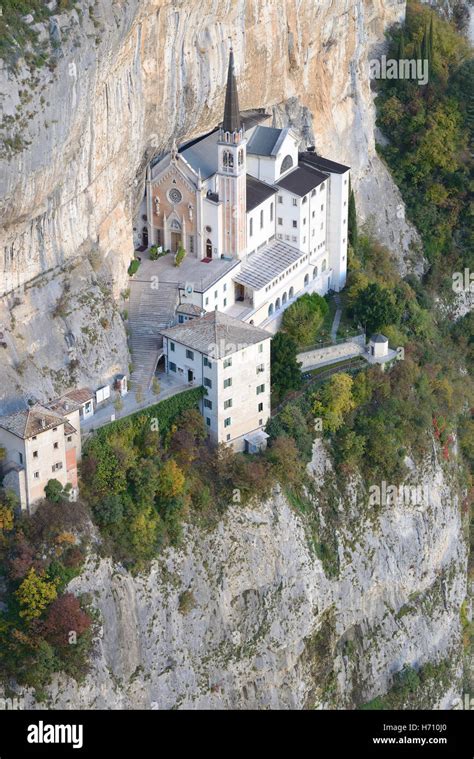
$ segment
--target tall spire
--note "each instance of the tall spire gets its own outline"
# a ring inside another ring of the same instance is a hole
[[[230,50],[227,84],[225,103],[223,125],[224,132],[232,132],[239,131],[241,126],[239,106],[237,86],[234,69],[234,56],[232,46]]]

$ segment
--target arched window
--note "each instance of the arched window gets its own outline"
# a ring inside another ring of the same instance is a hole
[[[275,303],[275,309],[277,312],[280,308],[281,307],[280,298],[277,298],[276,302]]]
[[[291,156],[292,155],[287,155],[283,160],[281,167],[280,173],[282,174],[283,173],[290,169],[293,165],[293,160]]]
[[[304,286],[307,286],[309,282],[309,276],[310,275],[306,274],[304,280]]]
[[[223,155],[223,166],[226,167],[232,168],[234,165],[234,160],[232,152],[227,150],[224,150]]]
[[[268,308],[268,317],[269,317],[273,315],[274,309],[273,304],[270,304]]]
[[[318,276],[318,267],[316,266],[313,271],[313,279],[316,279]]]
[[[326,271],[326,261],[325,259],[322,263],[322,272]]]
[[[285,292],[282,297],[282,305],[285,305],[287,302],[287,293]]]
[[[289,299],[291,300],[293,298],[294,294],[294,289],[292,286],[289,291]]]
[[[244,153],[243,149],[240,149],[238,153],[238,163],[240,167],[243,164],[244,160]]]

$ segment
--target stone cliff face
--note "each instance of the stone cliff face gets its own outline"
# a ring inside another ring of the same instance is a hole
[[[54,708],[239,708],[350,708],[386,691],[404,664],[419,666],[449,659],[448,682],[430,681],[418,694],[418,708],[449,708],[461,692],[462,657],[459,607],[465,595],[466,558],[457,489],[446,466],[441,467],[434,454],[421,477],[412,472],[428,495],[420,506],[400,505],[373,510],[359,484],[335,505],[340,517],[334,549],[339,558],[339,573],[329,573],[314,551],[310,526],[278,491],[270,501],[247,509],[233,505],[215,530],[207,532],[188,526],[182,550],[169,550],[145,576],[133,577],[107,560],[91,560],[85,572],[69,586],[76,593],[88,593],[100,614],[101,629],[90,674],[82,685],[59,678],[51,689],[48,705]],[[320,525],[328,519],[329,511],[324,505],[324,495],[331,487],[332,469],[322,444],[316,442],[311,469],[315,483],[314,514]],[[28,697],[26,706],[38,706]]]
[[[192,137],[214,126],[221,117],[230,36],[235,49],[242,108],[263,107],[274,112],[276,123],[292,123],[313,137],[318,150],[352,166],[361,217],[369,220],[376,234],[397,252],[401,267],[417,235],[404,221],[403,204],[386,170],[374,153],[374,110],[366,62],[383,40],[384,28],[404,17],[404,0],[325,0],[321,2],[285,0],[166,2],[162,0],[98,0],[94,6],[79,2],[74,10],[52,16],[48,26],[39,26],[40,38],[51,38],[50,66],[30,71],[22,58],[13,72],[3,67],[0,73],[4,117],[17,117],[9,136],[19,137],[19,149],[3,153],[0,193],[2,223],[0,293],[13,292],[24,301],[30,322],[33,314],[22,288],[48,271],[45,301],[53,301],[56,275],[61,278],[65,267],[94,253],[98,282],[105,281],[115,298],[126,285],[126,270],[133,252],[133,222],[143,191],[144,167],[153,154],[170,146],[172,140]],[[58,372],[67,368],[67,350],[61,357],[51,341],[40,339],[49,333],[50,311],[37,312],[29,345],[18,340],[9,325],[11,301],[5,301],[0,331],[8,333],[7,349],[0,373],[0,387],[11,385],[15,361],[37,362]],[[112,338],[121,360],[102,354],[92,370],[82,353],[78,357],[77,380],[99,382],[109,378],[118,363],[126,370],[124,328],[117,322]],[[19,389],[45,396],[51,392],[51,385],[29,372],[15,379]],[[74,316],[61,329],[78,336],[82,324]],[[14,395],[0,390],[3,407]],[[108,304],[96,304],[99,322]]]

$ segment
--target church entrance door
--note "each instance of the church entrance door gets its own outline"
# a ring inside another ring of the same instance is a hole
[[[172,253],[176,253],[181,243],[181,233],[173,232],[171,234],[171,251]]]

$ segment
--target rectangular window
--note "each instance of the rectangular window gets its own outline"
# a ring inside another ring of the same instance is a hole
[[[178,317],[178,321],[180,324],[184,323],[184,316],[180,314]]]
[[[232,386],[232,378],[227,378],[225,379],[224,380],[224,388],[228,388],[228,387]]]
[[[20,464],[23,464],[23,454],[20,452],[18,453],[19,459]]]
[[[264,223],[264,213],[263,208],[260,212],[260,228],[263,229]]]
[[[223,365],[224,369],[229,367],[232,366],[232,357],[227,357],[229,358],[224,359]]]
[[[263,343],[260,343],[258,347],[258,352],[261,353],[263,352]]]
[[[223,303],[223,307],[226,307],[227,305],[227,300],[228,299],[224,298]]]
[[[205,377],[203,381],[204,386],[210,388],[212,388],[212,382],[209,378]]]
[[[209,306],[209,297],[206,297],[205,302],[206,307],[208,304]]]
[[[171,352],[175,352],[175,344],[174,342],[170,342],[170,350]]]
[[[204,408],[208,408],[208,409],[212,410],[212,403],[209,399],[205,398],[204,401]]]
[[[176,372],[176,364],[173,362],[169,362],[169,370],[172,372]]]
[[[283,221],[282,217],[278,217],[278,225],[283,225]]]
[[[59,445],[58,442],[56,442],[53,444],[53,448],[55,449],[58,449]]]
[[[231,426],[231,417],[229,417],[224,420],[224,427],[228,427]]]
[[[296,198],[293,198],[292,201],[293,206],[297,206],[298,204],[298,202]]]
[[[274,217],[274,206],[273,201],[270,205],[270,221],[273,221]]]
[[[232,399],[229,399],[224,402],[224,409],[227,409],[232,407]]]
[[[189,237],[189,250],[190,254],[193,254],[194,252],[194,237],[195,236],[191,235]]]
[[[256,390],[256,394],[258,395],[263,393],[265,390],[265,384],[264,384],[257,386]]]
[[[226,292],[227,290],[227,283],[224,283],[223,287],[223,291]]]
[[[214,293],[214,298],[217,299],[218,297],[218,290],[215,290]]]
[[[321,207],[321,212],[325,211],[324,210],[324,204],[322,204]]]
[[[226,440],[226,441],[230,441],[231,437],[230,432],[228,435],[227,433]]]
[[[278,198],[278,203],[282,204],[283,202],[283,196],[279,195]]]
[[[256,371],[257,374],[263,373],[265,370],[265,365],[263,364],[257,366]]]
[[[252,237],[253,235],[253,218],[250,218],[249,223],[249,236]]]
[[[52,471],[54,472],[62,469],[63,467],[62,462],[58,462],[52,466]]]
[[[303,220],[303,225],[306,225],[306,216]]]
[[[258,405],[258,412],[262,412],[263,410],[264,405],[261,401]]]
[[[206,423],[209,428],[211,425],[211,419],[208,417],[206,417]]]
[[[293,228],[297,228],[297,220],[293,220],[292,223]]]
[[[34,451],[33,454],[33,458],[38,458],[38,451]]]
[[[67,438],[67,442],[70,442],[68,443],[72,442],[72,436],[68,436]]]
[[[192,360],[194,360],[194,352],[189,349],[186,349],[186,358]]]
[[[39,479],[40,475],[39,471],[35,471],[37,472],[34,472],[34,479]]]
[[[211,368],[212,366],[212,364],[207,357],[204,357],[203,363],[205,367]]]

